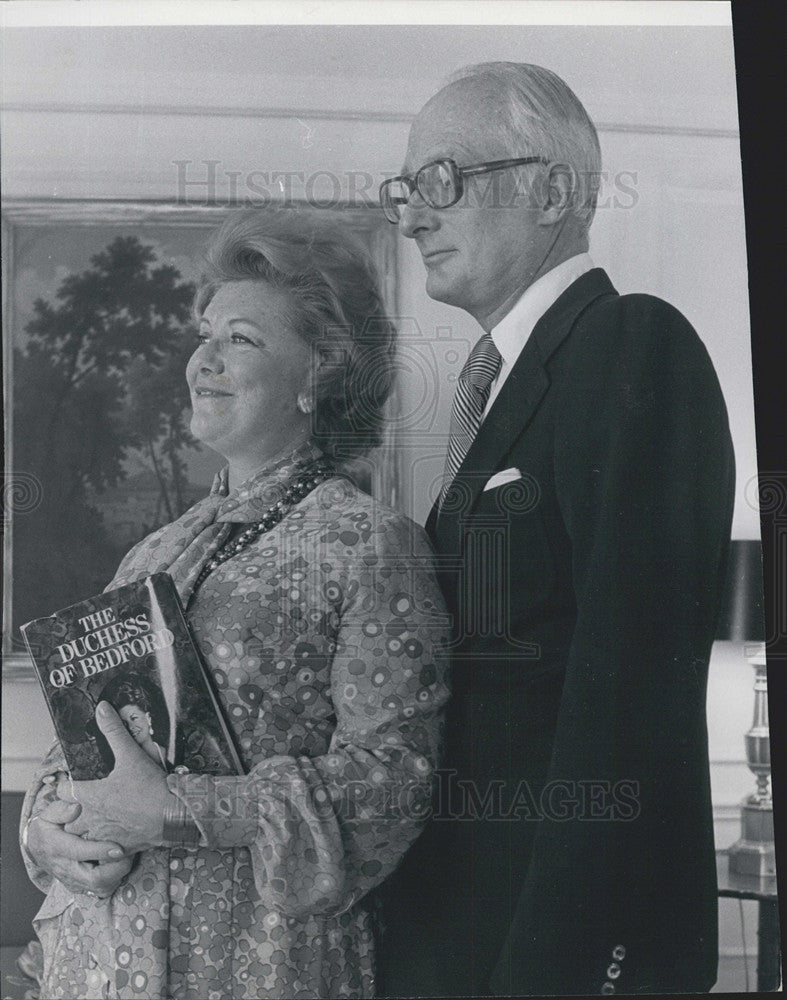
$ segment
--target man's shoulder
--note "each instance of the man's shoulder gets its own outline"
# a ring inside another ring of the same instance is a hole
[[[658,352],[663,355],[680,354],[696,355],[706,357],[707,353],[701,338],[687,317],[671,303],[655,295],[647,293],[626,293],[599,297],[579,316],[575,326],[575,336],[570,339],[578,352],[629,354]]]
[[[560,355],[553,364],[552,377],[559,390],[561,400],[594,398],[615,393],[636,384],[658,386],[685,384],[694,386],[697,392],[717,394],[718,381],[712,360],[700,336],[686,317],[673,305],[657,296],[645,293],[601,296],[578,317]]]
[[[671,303],[653,294],[644,292],[606,295],[595,299],[581,315],[580,320],[591,324],[595,323],[607,326],[612,323],[619,327],[630,327],[647,330],[654,326],[669,329],[683,329],[692,333],[696,336],[696,332],[687,318]]]

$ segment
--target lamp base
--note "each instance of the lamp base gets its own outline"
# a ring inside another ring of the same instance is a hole
[[[742,836],[728,851],[730,873],[763,878],[776,876],[773,815],[770,803],[763,804],[746,800],[743,805],[741,817]]]

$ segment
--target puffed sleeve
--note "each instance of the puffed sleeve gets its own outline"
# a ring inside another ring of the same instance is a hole
[[[203,845],[217,847],[249,846],[260,899],[271,909],[301,919],[307,915],[340,913],[349,908],[394,870],[428,818],[434,771],[438,763],[443,711],[448,696],[444,651],[448,628],[444,606],[434,573],[432,552],[422,531],[406,519],[392,515],[383,521],[368,548],[360,553],[356,579],[362,579],[361,567],[375,566],[374,586],[359,586],[343,604],[331,669],[331,695],[337,722],[327,754],[317,757],[273,756],[259,763],[247,776],[169,775],[170,788],[189,806],[200,828]],[[398,657],[385,652],[386,642],[368,642],[372,636],[395,637]]]

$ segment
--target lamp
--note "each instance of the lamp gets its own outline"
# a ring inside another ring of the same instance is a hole
[[[742,802],[741,837],[728,851],[730,872],[758,877],[775,876],[774,830],[770,778],[770,752],[763,595],[762,547],[759,540],[732,540],[730,550],[727,577],[716,639],[748,643],[747,658],[755,670],[753,723],[745,738],[748,767],[756,777],[757,790]]]

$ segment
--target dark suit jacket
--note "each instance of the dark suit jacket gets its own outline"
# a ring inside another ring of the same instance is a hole
[[[730,531],[735,469],[725,406],[708,353],[685,318],[667,303],[647,295],[618,296],[602,269],[580,276],[539,321],[465,457],[439,518],[433,509],[427,527],[437,550],[456,637],[445,761],[432,821],[382,895],[387,928],[379,952],[380,989],[384,995],[551,994],[709,990],[717,975],[717,901],[705,710],[707,670]],[[512,466],[521,471],[522,481],[483,491],[489,476]]]

